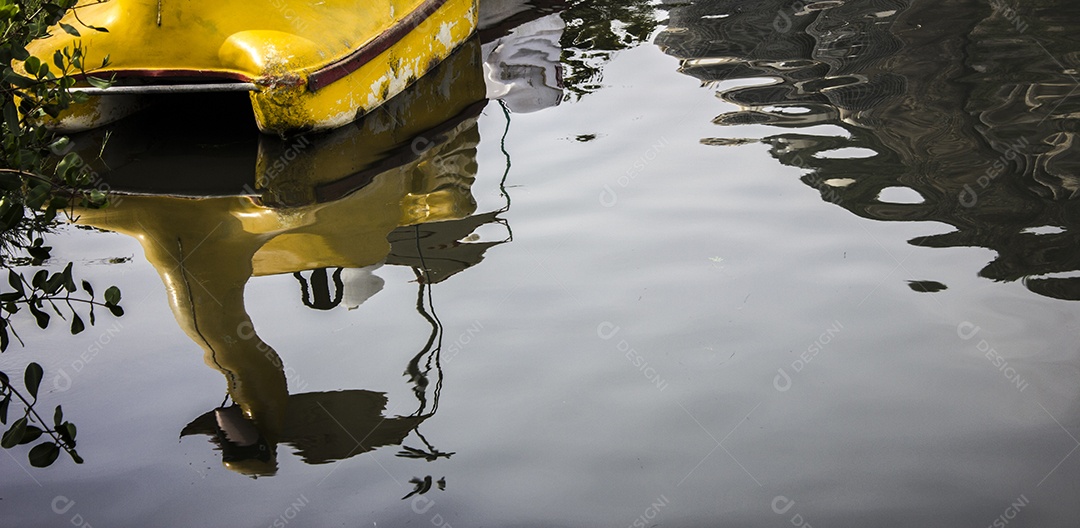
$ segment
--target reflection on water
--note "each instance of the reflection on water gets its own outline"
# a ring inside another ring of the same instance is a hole
[[[655,41],[668,54],[681,59],[680,71],[719,88],[721,97],[740,109],[717,116],[713,122],[729,131],[701,141],[708,145],[733,146],[760,141],[780,163],[807,170],[801,181],[819,191],[823,199],[862,217],[885,221],[937,221],[953,227],[953,231],[911,239],[912,245],[938,247],[984,247],[999,255],[978,273],[994,281],[1022,281],[1033,292],[1054,298],[1080,300],[1080,264],[1080,179],[1080,145],[1074,145],[1078,128],[1080,48],[1073,37],[1080,10],[1075,2],[1042,2],[1015,6],[978,2],[919,2],[901,0],[795,3],[775,0],[755,3],[753,10],[736,1],[703,0],[670,8],[670,24]],[[737,136],[751,124],[791,130],[748,139]]]
[[[226,467],[247,475],[271,475],[277,472],[277,444],[289,444],[306,463],[320,464],[355,456],[381,446],[401,444],[414,432],[424,448],[406,447],[402,456],[432,460],[451,455],[435,449],[417,429],[436,412],[443,379],[440,360],[442,328],[431,300],[431,286],[481,261],[485,251],[510,239],[484,241],[467,238],[485,224],[510,228],[500,217],[510,206],[477,215],[471,187],[476,175],[477,116],[484,105],[485,86],[479,62],[479,44],[474,41],[382,110],[355,124],[323,135],[283,140],[260,136],[252,186],[246,185],[243,194],[228,195],[228,187],[244,179],[223,178],[225,195],[197,198],[150,194],[116,194],[107,209],[78,211],[78,223],[134,236],[162,278],[176,322],[204,351],[206,364],[224,374],[228,384],[228,400],[185,426],[180,435],[207,434],[220,449]],[[413,267],[419,289],[416,310],[433,328],[425,344],[404,369],[419,405],[409,416],[384,416],[388,401],[384,394],[363,390],[291,394],[287,384],[287,369],[275,350],[259,336],[244,304],[245,285],[252,276],[291,274],[299,281],[301,302],[314,309],[355,308],[382,289],[382,279],[373,273],[382,264]],[[156,163],[153,152],[123,165],[125,171],[136,173]],[[201,160],[182,165],[170,159],[174,171],[196,173],[205,169]],[[118,127],[110,131],[116,137],[139,133]],[[229,148],[250,148],[244,142]]]
[[[511,204],[504,186],[510,164],[508,152],[501,190],[506,205],[480,214],[470,189],[476,177],[477,119],[490,99],[498,99],[508,132],[512,113],[528,113],[559,105],[571,92],[580,96],[599,88],[604,64],[619,50],[641,43],[655,25],[647,3],[520,2],[484,3],[480,34],[415,85],[363,119],[325,134],[282,138],[255,135],[241,104],[176,97],[128,120],[72,138],[82,157],[114,192],[108,209],[76,211],[77,223],[137,238],[165,285],[174,318],[190,339],[204,349],[204,361],[227,378],[227,399],[183,428],[181,436],[206,434],[221,452],[225,466],[250,476],[274,475],[278,469],[277,444],[288,444],[305,463],[321,464],[356,456],[382,446],[401,444],[414,433],[423,447],[404,446],[398,456],[432,461],[453,454],[437,450],[418,430],[436,412],[442,384],[441,353],[443,328],[431,300],[433,286],[482,261],[487,250],[513,240],[509,224],[502,216]],[[286,366],[274,349],[260,337],[244,303],[245,286],[252,276],[291,274],[297,281],[299,302],[313,310],[356,309],[386,284],[376,272],[384,265],[412,267],[418,288],[416,311],[432,328],[430,336],[404,368],[419,408],[408,416],[386,416],[388,401],[384,393],[353,389],[331,392],[291,393]],[[206,128],[201,117],[187,119],[182,109],[213,106],[219,126]],[[502,230],[505,236],[485,240],[475,233]],[[636,22],[627,28],[612,22],[624,14]],[[580,54],[564,57],[567,39]],[[431,488],[430,477],[415,484],[424,491]],[[595,23],[610,15],[608,24]]]
[[[254,476],[276,474],[276,443],[288,444],[306,464],[323,464],[356,456],[379,447],[402,444],[412,432],[422,444],[422,448],[404,446],[397,456],[430,460],[450,457],[453,453],[438,451],[419,431],[420,425],[436,413],[442,386],[441,346],[443,330],[430,299],[430,286],[422,282],[423,270],[415,269],[418,279],[417,311],[433,328],[423,348],[408,362],[406,372],[418,402],[416,411],[407,416],[384,416],[388,401],[385,394],[364,390],[351,390],[290,394],[284,403],[278,403],[282,426],[274,428],[262,424],[246,410],[261,404],[237,400],[230,389],[233,405],[219,407],[200,416],[183,428],[180,437],[201,434],[209,436],[222,453],[223,463],[232,470]],[[229,378],[231,387],[251,382],[253,376],[285,377],[285,366],[278,359],[268,366],[264,363],[244,372],[218,368]],[[214,357],[240,355],[244,353],[234,347],[219,351]],[[239,339],[252,339],[255,335],[253,327],[245,326]],[[432,400],[428,402],[427,393],[434,379]],[[274,353],[268,347],[261,351],[265,355]],[[231,362],[240,363],[249,361],[242,357]]]
[[[27,526],[64,523],[76,512],[95,525],[190,517],[188,524],[293,525],[684,526],[986,526],[1001,518],[1017,526],[1075,518],[1076,325],[1075,292],[1074,127],[1072,6],[1009,10],[973,2],[842,1],[812,2],[642,2],[511,0],[483,5],[479,40],[390,105],[348,128],[317,136],[261,139],[247,118],[164,128],[134,121],[117,126],[97,170],[117,190],[112,209],[84,212],[79,222],[131,236],[68,229],[58,235],[81,257],[136,253],[130,263],[98,273],[129,272],[130,328],[85,366],[64,403],[86,416],[87,465],[54,469],[4,488]],[[908,283],[896,281],[897,253],[914,236],[916,246],[993,248],[998,254],[981,274],[1003,285],[975,278],[989,252],[910,248]],[[79,504],[62,518],[49,502],[61,494]],[[618,184],[618,204],[595,199]],[[212,371],[194,361],[195,342]]]

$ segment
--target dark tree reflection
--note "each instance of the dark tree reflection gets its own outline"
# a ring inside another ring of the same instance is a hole
[[[1078,126],[1080,45],[1073,37],[1080,19],[1080,5],[1064,1],[1026,3],[1012,7],[971,1],[859,0],[844,2],[745,2],[706,0],[670,8],[670,25],[655,41],[666,53],[681,59],[680,71],[710,85],[739,80],[741,87],[722,89],[721,98],[740,107],[713,120],[719,126],[764,125],[790,130],[750,140],[723,133],[702,142],[726,147],[760,140],[782,164],[806,169],[801,181],[819,191],[823,199],[865,218],[886,221],[937,221],[954,227],[953,232],[911,239],[913,245],[937,247],[984,247],[999,255],[978,273],[995,281],[1023,281],[1032,292],[1059,299],[1080,300],[1080,279],[1069,274],[1080,270],[1079,151],[1074,143]],[[915,200],[892,201],[881,191],[899,186],[918,194]],[[872,156],[853,158],[838,149],[855,148],[872,150]]]

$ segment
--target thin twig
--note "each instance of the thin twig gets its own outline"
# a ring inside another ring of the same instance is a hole
[[[29,418],[31,414],[42,427],[43,432],[48,433],[55,443],[66,451],[73,459],[78,456],[73,447],[68,445],[59,435],[54,429],[50,429],[46,424],[45,420],[39,414],[34,407],[37,403],[36,395],[32,403],[27,401],[25,397],[18,391],[14,385],[9,382],[7,385],[9,390],[9,394],[13,394],[21,400],[26,411],[23,418]]]

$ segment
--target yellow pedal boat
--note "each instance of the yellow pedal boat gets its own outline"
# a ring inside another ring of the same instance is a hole
[[[296,1],[276,0],[254,3],[243,0],[80,0],[75,9],[60,22],[77,28],[82,36],[73,36],[56,27],[47,38],[36,40],[27,50],[47,63],[55,51],[82,45],[88,65],[109,57],[109,65],[93,72],[94,76],[117,79],[113,87],[101,89],[81,84],[76,88],[90,95],[89,101],[65,111],[52,125],[64,132],[92,129],[121,118],[140,108],[146,94],[218,91],[248,91],[259,128],[266,133],[282,135],[298,132],[329,129],[344,125],[373,110],[424,75],[473,34],[477,24],[477,0],[389,0],[374,2],[347,0]],[[105,27],[109,32],[98,32],[86,26]]]

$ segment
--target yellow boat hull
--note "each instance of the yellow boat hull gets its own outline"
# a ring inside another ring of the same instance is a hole
[[[27,49],[46,63],[55,51],[82,45],[89,64],[109,56],[109,65],[91,73],[99,77],[116,77],[116,86],[102,91],[80,86],[91,95],[88,102],[71,108],[50,123],[63,131],[87,130],[112,122],[140,108],[144,95],[161,91],[200,91],[200,87],[248,90],[257,124],[263,132],[277,135],[332,129],[351,122],[379,107],[432,69],[475,33],[478,13],[477,0],[389,0],[376,5],[348,0],[324,0],[318,3],[271,0],[272,9],[253,10],[249,3],[237,0],[114,0],[81,0],[78,18],[90,25],[109,28],[108,34],[85,29],[70,13],[61,22],[82,28],[80,38],[56,28],[48,38],[35,41]]]

